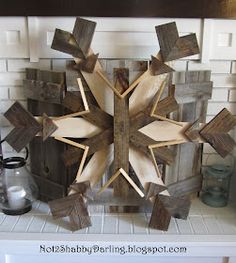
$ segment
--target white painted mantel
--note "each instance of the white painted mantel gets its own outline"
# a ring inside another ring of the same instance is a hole
[[[192,263],[197,262],[201,263],[236,262],[236,195],[234,189],[236,178],[235,173],[232,180],[231,206],[221,209],[214,209],[206,207],[198,200],[194,200],[188,221],[172,220],[170,229],[167,233],[147,229],[146,224],[149,214],[116,215],[100,213],[92,215],[93,227],[74,233],[67,231],[62,222],[56,222],[52,221],[47,205],[37,201],[32,212],[20,217],[11,217],[0,214],[0,263],[6,263],[51,262],[56,259],[58,263],[67,262],[117,262],[122,260],[126,262],[143,262],[146,258],[149,262],[172,263],[170,262]],[[204,19],[123,18],[89,18],[97,22],[97,26],[92,45],[95,52],[99,52],[101,58],[117,58],[150,59],[150,55],[156,54],[159,50],[155,29],[156,25],[172,21],[176,21],[181,35],[196,33],[202,54],[176,61],[173,69],[178,71],[211,69],[214,86],[212,98],[209,102],[207,116],[207,122],[225,106],[236,116],[236,20]],[[49,70],[65,70],[65,62],[71,56],[52,50],[50,47],[54,32],[56,27],[69,31],[72,30],[75,18],[71,17],[0,17],[0,117],[2,138],[6,135],[10,129],[9,124],[2,115],[17,99],[24,104],[26,100],[23,93],[22,81],[25,76],[25,67],[34,67]],[[58,244],[69,245],[115,245],[186,246],[188,253],[175,255],[164,253],[151,256],[145,255],[112,255],[108,254],[87,256],[68,254],[39,254],[39,247],[42,243],[49,246]],[[231,163],[232,156],[223,161],[209,145],[204,146],[203,165],[219,162]],[[13,154],[13,151],[8,145],[4,144],[4,153],[6,157]],[[71,81],[69,76],[69,85],[73,85]],[[236,132],[231,134],[236,138]]]

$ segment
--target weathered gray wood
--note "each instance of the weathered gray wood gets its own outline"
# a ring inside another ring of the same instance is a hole
[[[23,80],[24,92],[24,93],[27,98],[34,99],[40,101],[52,103],[56,103],[60,104],[62,101],[63,96],[65,91],[64,88],[65,88],[63,85],[55,83],[46,82],[26,79],[27,80]]]
[[[171,216],[169,212],[166,208],[159,196],[160,195],[156,195],[155,199],[151,216],[149,223],[149,227],[155,229],[167,231],[168,229],[171,218]]]
[[[198,118],[199,122],[205,122],[207,103],[208,98],[211,97],[212,83],[208,81],[210,80],[210,76],[209,71],[193,71],[183,73],[175,75],[175,95],[177,92],[176,100],[181,103],[179,107],[179,111],[173,114],[173,119],[180,121],[184,121],[194,123]],[[179,185],[184,184],[185,179],[191,178],[196,176],[198,179],[201,172],[201,167],[202,145],[198,144],[191,143],[187,143],[179,146],[172,146],[171,148],[176,154],[176,162],[166,169],[165,181],[168,185],[180,182]],[[200,185],[199,180],[190,180],[188,188],[189,192],[196,193],[200,189],[199,186]],[[181,93],[183,90],[183,96],[181,99]],[[205,90],[205,83],[207,83],[207,87]],[[180,90],[177,89],[180,87]]]
[[[78,17],[77,16],[74,26],[73,31],[73,35],[76,41],[84,56],[84,57],[88,57],[87,56],[92,40],[95,30],[96,26],[96,22],[95,22]]]
[[[116,95],[114,95],[114,175],[122,167],[126,173],[129,173],[129,98],[127,97],[121,99]],[[114,70],[114,81],[115,85],[114,86],[118,92],[123,93],[129,86],[129,70],[125,68],[118,68]],[[120,176],[113,182],[114,194],[116,196],[127,196],[129,191],[129,185],[125,179]]]
[[[97,151],[98,151],[108,146],[113,143],[113,131],[111,128],[105,130],[98,134],[81,142],[84,146],[85,145],[89,146],[88,157]],[[69,149],[65,151],[62,155],[63,160],[66,166],[70,166],[76,163],[80,160],[81,160],[83,154],[83,150],[76,147],[70,147]]]
[[[165,73],[169,73],[175,70],[173,69],[160,60],[153,56],[151,56],[152,61],[151,62],[150,70],[152,75],[160,75]]]
[[[67,193],[67,188],[74,179],[76,174],[74,167],[70,169],[66,168],[62,160],[61,155],[67,147],[59,142],[50,137],[44,142],[43,142],[42,138],[37,136],[30,143],[30,164],[32,173],[38,176],[39,180],[35,181],[38,182],[40,189],[40,200],[45,201],[51,200],[62,197]],[[45,113],[49,116],[60,116],[65,114],[63,106],[59,104],[55,104],[28,99],[28,110],[35,116],[41,116]],[[66,80],[64,72],[59,72],[43,71],[36,69],[26,69],[26,78],[28,79],[41,81],[55,83],[66,86]],[[48,187],[48,181],[52,183],[50,187]],[[61,189],[59,191],[57,185],[61,186]]]
[[[34,137],[38,132],[42,130],[42,127],[40,123],[36,121],[32,114],[23,108],[19,102],[15,102],[4,114],[5,118],[15,127],[5,138],[5,139],[12,147],[14,149],[18,152],[22,150]]]
[[[77,70],[81,70],[86,72],[91,73],[93,72],[98,59],[99,54],[92,54],[88,56],[87,57],[87,58],[74,65],[74,69]]]
[[[199,131],[200,127],[200,122],[201,121],[197,120],[196,121],[190,124],[184,132],[184,134],[190,141],[195,142],[193,141],[198,141],[200,137]]]
[[[87,208],[87,206],[85,203],[81,194],[73,194],[66,197],[52,201],[49,202],[49,204],[53,218],[58,219],[58,218],[69,217],[71,230],[74,231],[91,226],[91,222]]]
[[[49,178],[48,179],[41,176],[39,176],[35,174],[33,174],[33,177],[39,189],[39,200],[41,200],[47,202],[48,200],[52,200],[60,198],[65,196],[66,194],[65,187],[59,184],[54,182]]]
[[[236,118],[225,108],[207,124],[200,130],[200,134],[222,157],[226,157],[233,149],[235,145],[235,142],[228,133],[236,124]]]
[[[51,47],[52,49],[66,53],[70,54],[75,57],[80,58],[85,58],[85,56],[79,46],[73,35],[73,34],[70,33],[66,31],[60,29],[56,29],[55,32]]]
[[[151,158],[152,158],[150,151],[148,147],[149,146],[157,143],[157,142],[144,134],[138,131],[131,133],[130,136],[130,143],[135,147],[147,155]],[[157,148],[153,148],[153,152],[157,163],[162,164],[169,164],[173,163],[175,157],[172,151],[171,151],[166,147],[159,147]]]
[[[44,141],[57,130],[58,127],[57,126],[52,120],[52,119],[49,118],[46,113],[43,114],[42,123],[43,128],[42,133],[43,141]]]
[[[176,24],[175,22],[171,22],[163,25],[156,26],[156,31],[160,46],[160,50],[162,57],[164,61],[169,61],[185,57],[199,53],[199,49],[197,41],[196,36],[195,34],[191,34],[186,36],[179,37],[179,35]]]
[[[168,185],[168,192],[172,195],[178,197],[190,195],[193,193],[196,193],[200,191],[202,186],[202,176],[199,174],[200,175],[196,176],[195,175],[184,180],[181,180],[177,182]]]
[[[160,101],[157,105],[156,110],[155,108],[154,114],[158,115],[165,116],[173,112],[178,110],[179,108],[179,106],[177,102],[173,96],[168,96]]]

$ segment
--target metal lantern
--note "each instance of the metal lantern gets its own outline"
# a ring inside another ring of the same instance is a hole
[[[213,207],[222,207],[226,206],[228,202],[229,192],[230,180],[232,172],[232,168],[228,166],[222,165],[211,165],[213,166],[208,166],[205,170],[203,174],[203,184],[201,196],[201,200],[206,204]]]
[[[26,167],[26,162],[27,156],[26,158],[18,157],[9,157],[11,158],[6,158],[2,160],[3,174],[3,182],[4,196],[4,200],[1,206],[3,213],[10,215],[18,215],[23,214],[31,210],[32,206],[32,202],[38,197],[38,188],[30,172]]]

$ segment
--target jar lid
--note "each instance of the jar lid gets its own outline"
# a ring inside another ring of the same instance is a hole
[[[10,158],[6,158],[2,160],[3,168],[10,169],[14,169],[18,168],[23,167],[26,163],[25,159],[21,157],[8,157]]]
[[[221,179],[224,179],[230,176],[231,176],[231,174],[232,170],[230,166],[223,165],[219,164],[214,164],[216,165],[208,166],[206,169],[206,173],[207,175]]]

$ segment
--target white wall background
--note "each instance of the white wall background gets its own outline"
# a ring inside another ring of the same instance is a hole
[[[192,33],[196,33],[201,49],[200,55],[190,57],[186,59],[176,61],[174,68],[178,71],[193,70],[203,70],[208,69],[212,70],[212,79],[214,87],[212,98],[209,102],[207,114],[207,122],[224,107],[228,108],[236,116],[236,20],[188,19],[169,19],[149,18],[145,19],[129,18],[88,18],[97,22],[97,26],[96,31],[92,45],[93,50],[100,53],[99,58],[126,58],[149,59],[151,55],[156,54],[159,50],[155,29],[156,25],[176,20],[180,35]],[[52,17],[31,17],[27,18],[23,17],[0,17],[0,116],[1,126],[8,127],[10,123],[1,115],[17,100],[24,104],[26,103],[23,91],[22,80],[25,76],[25,67],[34,67],[49,70],[65,70],[65,61],[71,57],[66,54],[52,50],[50,47],[54,32],[56,27],[69,31],[72,31],[75,18]],[[203,165],[219,162],[231,163],[232,156],[222,160],[208,144],[204,148]],[[12,150],[8,145],[4,144],[4,150],[5,156],[12,154]],[[5,127],[2,131],[2,138],[8,133],[9,129]]]

